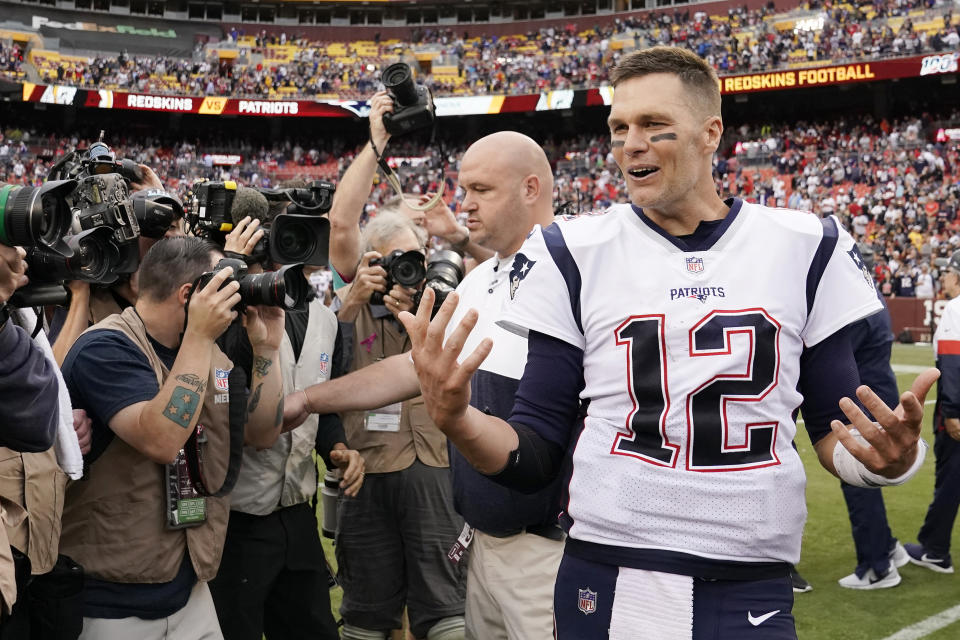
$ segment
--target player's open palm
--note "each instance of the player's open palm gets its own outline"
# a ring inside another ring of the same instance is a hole
[[[865,443],[850,433],[849,427],[835,420],[831,426],[841,442],[851,453],[871,471],[888,478],[897,478],[909,470],[916,458],[922,425],[924,401],[929,390],[941,373],[933,367],[920,374],[914,381],[910,390],[901,394],[899,406],[891,410],[868,386],[862,385],[857,390],[857,397],[875,418],[876,422],[871,421],[851,399],[843,398],[840,402],[840,407],[850,421],[850,427],[857,428]]]
[[[446,328],[457,305],[458,297],[454,292],[448,296],[432,321],[430,317],[434,302],[434,291],[428,288],[424,292],[416,316],[404,311],[399,317],[411,338],[412,349],[411,354],[419,380],[425,404],[434,423],[445,433],[457,429],[458,422],[466,413],[470,398],[470,378],[492,349],[492,341],[486,338],[469,356],[458,364],[458,358],[467,338],[477,322],[478,314],[472,308],[444,343]]]

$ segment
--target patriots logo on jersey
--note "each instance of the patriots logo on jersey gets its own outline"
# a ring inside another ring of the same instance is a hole
[[[515,257],[509,277],[510,285],[510,297],[513,299],[521,281],[526,277],[530,270],[535,265],[535,261],[529,260],[523,253],[518,253]]]
[[[597,593],[588,588],[586,589],[578,589],[578,609],[586,615],[596,612],[597,598]]]
[[[874,283],[869,269],[864,262],[858,249],[855,245],[847,252],[856,266],[862,273],[867,284],[873,287]]]
[[[702,258],[694,257],[688,257],[685,259],[686,263],[686,268],[688,272],[693,273],[699,273],[704,271],[704,262]]]

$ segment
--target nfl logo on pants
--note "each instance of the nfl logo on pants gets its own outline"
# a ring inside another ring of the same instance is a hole
[[[587,588],[587,589],[578,589],[578,607],[580,611],[586,615],[596,612],[597,593]]]

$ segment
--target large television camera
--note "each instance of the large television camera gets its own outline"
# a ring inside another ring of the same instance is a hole
[[[50,180],[38,187],[7,185],[0,187],[0,240],[3,244],[23,246],[27,251],[30,283],[15,292],[8,302],[15,307],[39,306],[65,303],[69,297],[64,282],[74,280],[104,285],[114,284],[121,276],[135,272],[139,263],[139,237],[144,234],[139,220],[145,220],[151,231],[151,237],[162,237],[176,215],[176,198],[147,192],[138,198],[130,195],[127,175],[119,171],[103,172],[104,167],[119,168],[108,147],[101,141],[91,146],[89,154],[70,152],[51,169]]]
[[[249,258],[253,261],[262,261],[268,258],[278,264],[302,264],[323,266],[327,264],[330,229],[329,221],[322,216],[331,209],[335,185],[322,181],[314,181],[304,188],[272,189],[256,188],[269,202],[287,202],[286,211],[276,216],[269,228],[264,228],[264,235]],[[234,221],[231,212],[239,186],[234,181],[197,183],[193,189],[193,205],[186,218],[189,227],[194,234],[223,246],[227,234],[233,229]]]

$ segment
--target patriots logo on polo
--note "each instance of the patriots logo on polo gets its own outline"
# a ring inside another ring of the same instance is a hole
[[[215,372],[215,382],[216,388],[222,391],[229,391],[229,383],[228,378],[231,370],[222,370],[216,367]]]
[[[526,277],[530,270],[535,265],[535,261],[529,260],[523,253],[518,253],[515,257],[509,277],[510,285],[510,298],[513,299],[521,281]]]
[[[592,614],[596,611],[597,599],[597,593],[587,588],[578,590],[578,609],[586,615]]]
[[[699,273],[704,271],[704,262],[702,258],[696,257],[686,257],[685,260],[686,266],[686,270],[691,273]]]
[[[856,266],[862,273],[867,284],[871,286],[874,286],[872,277],[868,268],[864,262],[858,249],[855,244],[847,253],[851,258]]]
[[[319,368],[321,374],[327,374],[329,366],[329,355],[326,353],[322,353],[320,357],[320,361]]]

